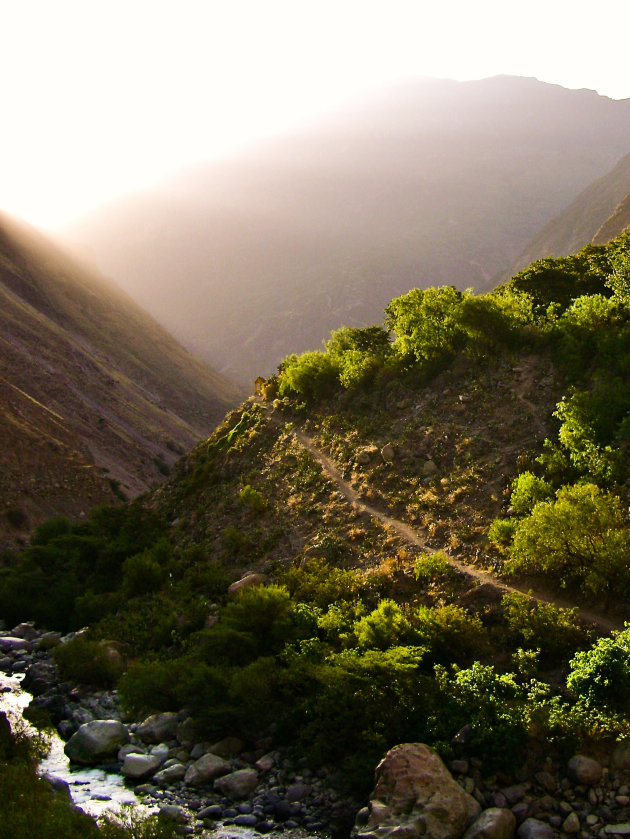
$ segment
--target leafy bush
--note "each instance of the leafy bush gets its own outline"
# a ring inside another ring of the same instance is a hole
[[[338,363],[329,355],[320,351],[311,351],[298,356],[294,354],[289,356],[283,360],[278,377],[278,392],[281,397],[293,393],[314,399],[321,398],[332,389],[337,381],[339,370]]]
[[[546,574],[564,584],[578,585],[583,591],[598,595],[610,591],[618,592],[628,586],[627,558],[630,552],[630,532],[619,498],[604,492],[592,484],[582,484],[563,488],[557,492],[555,501],[539,502],[530,515],[517,524],[508,569],[514,572],[522,571]]]
[[[261,492],[253,488],[251,485],[247,484],[239,493],[239,499],[242,505],[246,507],[255,513],[262,513],[266,508],[266,503]]]
[[[513,519],[504,519],[495,519],[490,526],[488,533],[488,537],[491,543],[500,549],[504,548],[510,545],[516,531],[517,521]]]
[[[62,678],[87,685],[109,689],[115,686],[122,673],[122,661],[112,648],[79,635],[66,643],[55,647],[53,654]]]
[[[524,644],[526,648],[540,651],[543,664],[554,664],[572,654],[587,643],[588,633],[580,627],[577,609],[559,608],[552,604],[538,602],[523,594],[512,592],[505,595],[502,600],[503,613],[510,633],[519,644]]]
[[[454,662],[463,664],[468,663],[476,657],[483,657],[489,650],[489,642],[486,630],[478,617],[470,615],[465,609],[454,604],[432,607],[420,607],[414,616],[413,623],[418,643],[427,648],[428,652],[427,658],[436,663],[449,664]]]
[[[546,481],[535,476],[532,472],[526,471],[519,475],[513,482],[510,503],[515,514],[521,516],[529,514],[537,503],[550,499],[554,494],[552,486]]]
[[[453,582],[457,576],[457,572],[450,563],[447,555],[442,551],[437,551],[432,553],[423,553],[414,561],[414,575],[416,580],[420,583],[425,586],[441,581],[447,583]]]
[[[359,578],[355,571],[331,566],[323,559],[314,558],[308,560],[303,566],[289,568],[282,576],[281,581],[287,588],[293,599],[314,604],[322,609],[341,600],[351,600],[357,596],[361,583]]]
[[[589,705],[606,707],[627,714],[630,710],[630,624],[625,624],[626,628],[621,632],[614,632],[610,637],[602,638],[589,650],[578,652],[570,663],[570,673],[567,679],[567,687]]]
[[[393,600],[382,600],[377,607],[368,615],[360,619],[353,629],[360,648],[376,648],[382,650],[392,646],[403,644],[410,639],[410,624],[398,605]]]

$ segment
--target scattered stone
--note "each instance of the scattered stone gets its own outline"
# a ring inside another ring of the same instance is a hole
[[[579,818],[575,812],[569,813],[562,824],[562,829],[564,833],[570,834],[574,834],[579,833],[580,829],[580,823]]]
[[[122,774],[126,777],[133,780],[139,780],[144,779],[154,774],[159,768],[163,762],[159,756],[147,754],[131,753],[124,758],[122,769]]]
[[[231,767],[230,764],[217,755],[210,753],[206,753],[187,768],[184,780],[187,785],[194,786],[198,786],[212,782],[217,778],[230,772]]]
[[[381,456],[384,462],[389,463],[394,462],[396,456],[396,452],[394,446],[390,443],[386,443],[381,450]]]
[[[156,773],[153,777],[153,782],[161,786],[167,786],[183,779],[184,779],[187,769],[182,763],[174,763]]]
[[[614,769],[621,770],[626,770],[630,769],[630,739],[625,739],[616,744],[611,757],[611,765]]]
[[[517,831],[517,836],[521,839],[554,839],[554,832],[552,827],[546,823],[534,818],[527,818],[519,827]]]
[[[93,720],[80,726],[65,745],[64,751],[68,758],[73,762],[87,765],[96,764],[109,757],[115,757],[121,745],[128,741],[129,737],[126,726],[115,720]]]
[[[502,808],[489,808],[481,813],[475,821],[468,829],[464,835],[464,839],[510,839],[514,834],[516,827],[516,819],[514,815],[510,810]]]
[[[258,760],[255,762],[255,766],[259,771],[263,772],[267,772],[272,770],[276,766],[278,758],[278,752],[272,752],[264,755]]]
[[[23,638],[10,636],[2,636],[0,639],[0,652],[14,652],[20,650],[31,650],[31,642]],[[15,669],[15,665],[14,663],[13,669]]]
[[[367,838],[377,831],[380,839],[390,837],[417,837],[424,832],[433,839],[458,839],[473,819],[477,817],[481,809],[479,803],[456,783],[436,753],[425,744],[402,744],[390,750],[376,769],[376,783],[370,801],[370,816],[366,824],[355,826],[356,836]]]
[[[310,793],[312,789],[311,785],[305,784],[300,782],[289,786],[286,792],[286,800],[290,802],[294,802],[303,800]]]
[[[545,770],[535,773],[535,779],[542,788],[551,793],[555,791],[557,786],[556,780],[552,774]]]
[[[610,824],[605,827],[604,831],[606,834],[618,836],[626,836],[630,835],[630,823],[620,823],[618,824]]]
[[[568,761],[568,775],[570,779],[576,783],[591,786],[599,782],[602,776],[602,766],[596,761],[583,755],[575,755]]]
[[[11,636],[24,639],[28,641],[33,641],[39,637],[39,632],[35,629],[33,624],[29,622],[24,622],[19,624],[11,630]]]
[[[184,807],[177,805],[163,804],[159,806],[159,811],[166,817],[177,823],[182,824],[187,823],[190,814]]]
[[[501,790],[508,804],[511,807],[521,801],[525,796],[529,789],[529,784],[525,783],[520,783]]]
[[[215,789],[232,798],[244,798],[255,790],[258,782],[258,776],[256,770],[250,768],[238,770],[215,780],[214,785]]]
[[[165,712],[152,715],[147,718],[136,727],[135,735],[148,744],[158,744],[166,740],[174,739],[176,735],[178,726],[178,719],[176,714],[172,712]]]
[[[266,576],[262,574],[252,573],[231,584],[227,591],[228,595],[233,595],[245,588],[264,584],[266,580]]]

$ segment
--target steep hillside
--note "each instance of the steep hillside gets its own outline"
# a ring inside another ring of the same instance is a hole
[[[429,742],[464,775],[472,765],[485,807],[494,805],[497,788],[526,782],[539,799],[556,789],[570,753],[604,754],[630,727],[630,628],[622,629],[630,613],[630,458],[630,233],[605,246],[591,246],[569,258],[538,261],[494,293],[478,296],[447,287],[412,290],[388,303],[386,327],[342,328],[331,335],[322,351],[288,356],[259,399],[251,398],[227,415],[219,427],[180,461],[168,481],[140,501],[115,510],[96,511],[82,524],[52,523],[40,528],[31,546],[0,572],[0,616],[12,623],[27,616],[64,631],[91,623],[90,631],[63,647],[58,660],[74,678],[115,683],[128,713],[138,716],[161,710],[191,714],[181,737],[193,728],[198,744],[237,736],[243,745],[242,766],[256,782],[268,771],[264,815],[284,821],[288,810],[276,809],[279,775],[255,762],[265,750],[278,749],[318,776],[362,793],[385,750],[400,742]],[[209,787],[202,804],[183,781],[176,789],[177,801],[228,808]],[[609,808],[595,810],[602,825],[621,823],[628,811],[612,794]],[[600,803],[582,789],[571,800],[590,815]],[[311,828],[315,817],[297,807],[295,823]],[[536,814],[556,813],[542,800]],[[105,651],[114,647],[116,667]],[[251,801],[262,803],[259,786]]]
[[[22,538],[35,524],[56,513],[76,515],[87,511],[97,503],[115,500],[117,493],[132,497],[164,477],[175,458],[213,427],[226,410],[240,398],[238,388],[192,357],[118,288],[72,260],[36,232],[4,216],[0,220],[0,432],[3,442],[0,454],[0,539]]]
[[[622,158],[612,170],[589,186],[559,215],[543,228],[519,256],[504,279],[521,270],[535,260],[549,256],[558,257],[573,253],[589,243],[604,244],[619,235],[630,222],[627,208],[630,194],[630,154]]]
[[[188,347],[223,372],[246,384],[259,374],[269,375],[285,354],[321,346],[321,337],[341,325],[364,325],[378,319],[390,298],[414,286],[453,284],[459,288],[487,286],[496,273],[507,269],[533,235],[596,178],[607,172],[630,147],[630,102],[610,100],[588,90],[572,91],[531,79],[500,77],[474,82],[424,80],[392,87],[308,130],[266,143],[226,160],[201,166],[149,192],[111,203],[66,231],[113,277]]]

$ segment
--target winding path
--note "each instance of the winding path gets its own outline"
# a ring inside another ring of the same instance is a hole
[[[381,523],[384,527],[392,529],[408,543],[420,548],[427,553],[435,553],[436,549],[430,547],[418,532],[400,520],[391,516],[374,506],[365,502],[353,487],[344,479],[332,460],[317,447],[313,439],[304,432],[294,426],[290,432],[321,466],[324,472],[350,504],[359,512],[367,515]],[[491,574],[480,570],[474,566],[463,562],[442,550],[452,567],[482,584],[488,584],[505,593],[515,592],[526,595],[540,603],[552,604],[562,608],[576,608],[581,619],[595,625],[606,632],[624,629],[623,622],[564,601],[538,590],[501,581]],[[270,415],[269,419],[279,428],[284,428],[284,422]]]

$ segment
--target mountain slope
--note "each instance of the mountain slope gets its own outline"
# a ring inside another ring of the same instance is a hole
[[[18,537],[44,518],[57,513],[75,515],[100,502],[114,500],[119,483],[125,495],[137,495],[165,473],[177,454],[209,431],[239,396],[239,389],[195,359],[118,288],[72,260],[36,232],[7,217],[0,216],[0,433],[4,442],[0,453],[0,538]]]
[[[572,91],[531,79],[499,77],[477,82],[424,80],[392,87],[313,128],[265,144],[222,161],[201,166],[149,192],[111,203],[65,231],[97,259],[98,264],[191,349],[225,373],[246,383],[259,373],[268,375],[286,353],[321,346],[321,337],[342,324],[361,325],[377,320],[389,299],[413,286],[453,284],[460,288],[487,286],[498,271],[506,270],[533,235],[594,179],[605,173],[630,147],[630,101],[613,101],[586,90]]]
[[[621,233],[630,221],[627,208],[630,191],[630,153],[620,160],[612,170],[589,186],[559,215],[546,225],[528,245],[505,276],[504,280],[526,267],[535,260],[549,256],[560,257],[573,253],[589,243],[604,244]]]

